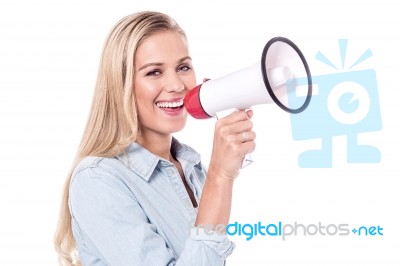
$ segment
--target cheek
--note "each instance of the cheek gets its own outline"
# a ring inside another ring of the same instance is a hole
[[[146,121],[153,118],[154,117],[155,107],[156,107],[153,103],[152,101],[144,99],[137,99],[137,108],[138,118],[140,122],[146,124]]]
[[[185,86],[188,90],[190,90],[196,86],[197,86],[196,79],[195,75],[194,74],[186,77],[185,78],[184,80]]]
[[[135,85],[135,94],[136,100],[138,107],[143,106],[147,106],[153,104],[155,100],[159,93],[159,90],[158,90],[156,85],[142,82],[136,82]]]

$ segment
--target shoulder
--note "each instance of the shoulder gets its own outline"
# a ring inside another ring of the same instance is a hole
[[[77,176],[83,176],[90,173],[118,175],[126,166],[121,161],[114,157],[109,158],[105,157],[88,156],[80,160],[73,170],[72,177],[73,178]]]
[[[79,162],[72,173],[69,190],[69,200],[70,210],[75,216],[79,213],[89,212],[94,209],[100,211],[104,210],[105,211],[115,207],[119,203],[137,201],[136,197],[128,185],[128,183],[125,172],[127,167],[121,162],[114,158],[94,157],[86,157]]]
[[[78,175],[79,174],[83,171],[87,170],[88,169],[100,168],[104,168],[104,166],[110,164],[110,160],[114,160],[111,158],[99,157],[93,156],[89,156],[80,160],[76,166],[72,174],[72,176]]]
[[[71,177],[70,190],[70,194],[83,193],[97,193],[104,190],[106,186],[109,187],[120,190],[127,190],[123,176],[123,172],[126,167],[123,163],[115,158],[96,157],[90,156],[82,159],[76,166]]]

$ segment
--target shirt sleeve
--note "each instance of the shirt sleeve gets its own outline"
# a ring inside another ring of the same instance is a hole
[[[134,265],[194,265],[224,265],[226,257],[231,254],[234,248],[234,243],[230,241],[226,235],[207,232],[200,228],[193,228],[181,254],[178,258],[174,251],[168,247],[167,243],[163,237],[157,233],[157,229],[148,219],[140,204],[124,183],[106,170],[98,167],[85,168],[74,174],[70,189],[70,209],[74,225],[74,236],[77,242],[78,250],[83,265],[113,265],[117,266]]]

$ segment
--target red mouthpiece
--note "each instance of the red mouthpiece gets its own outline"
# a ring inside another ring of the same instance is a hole
[[[212,117],[206,113],[201,104],[200,98],[199,94],[202,83],[191,90],[187,93],[184,99],[184,105],[188,112],[191,116],[197,119],[204,119]]]

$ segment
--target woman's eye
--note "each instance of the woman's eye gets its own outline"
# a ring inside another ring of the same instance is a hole
[[[157,76],[161,74],[161,71],[159,70],[153,70],[149,72],[145,75],[148,76]]]
[[[191,68],[190,67],[185,65],[186,66],[182,66],[178,68],[178,72],[182,71],[185,72],[189,71]]]

